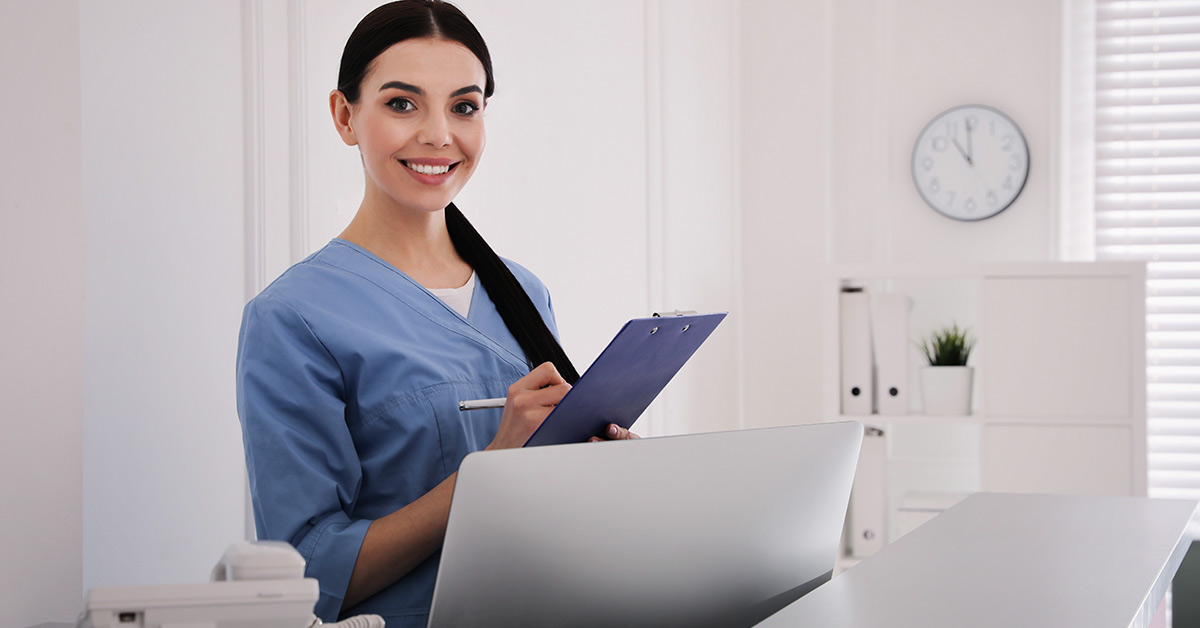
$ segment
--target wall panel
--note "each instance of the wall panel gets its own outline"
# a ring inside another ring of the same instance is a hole
[[[80,607],[82,513],[83,317],[84,235],[81,206],[79,8],[75,0],[0,2],[0,84],[14,88],[7,102],[19,105],[0,116],[0,136],[5,140],[0,155],[0,342],[3,351],[0,370],[0,499],[6,514],[0,521],[0,604],[6,625],[29,626],[48,621],[72,620]]]
[[[832,117],[833,46],[829,36],[832,25],[831,0],[756,0],[740,4],[739,120],[741,249],[742,269],[737,281],[742,295],[742,323],[745,335],[740,358],[744,371],[744,422],[748,428],[811,422],[820,416],[822,382],[827,375],[820,364],[822,329],[819,277],[822,265],[827,261],[833,224],[830,209],[834,167],[830,149],[833,136]]]
[[[187,5],[142,0],[117,4],[83,3],[80,8],[83,186],[86,271],[84,275],[83,586],[204,581],[227,545],[244,534],[244,461],[234,399],[234,364],[243,297],[243,130],[241,8],[236,0]]]

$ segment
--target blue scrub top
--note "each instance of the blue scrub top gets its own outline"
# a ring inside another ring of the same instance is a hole
[[[456,471],[466,454],[486,447],[497,431],[502,410],[458,411],[458,400],[503,397],[512,383],[530,371],[522,350],[503,322],[482,284],[477,284],[466,319],[398,269],[355,244],[338,239],[291,268],[245,306],[238,351],[237,394],[258,538],[286,541],[294,545],[307,561],[306,574],[319,580],[321,593],[315,612],[325,621],[352,614],[373,613],[386,617],[389,628],[426,625],[440,554],[436,554],[391,586],[351,609],[342,609],[342,602],[366,529],[371,522],[412,502]],[[557,333],[548,291],[530,271],[506,260],[553,333]]]

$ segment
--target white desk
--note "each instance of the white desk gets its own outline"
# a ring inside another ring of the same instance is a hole
[[[1126,497],[1088,497],[981,493],[970,497],[759,624],[769,628],[804,626],[913,628],[935,626],[968,626],[986,628],[1086,626],[1092,628],[1147,627],[1192,541],[1186,529],[1197,502]]]

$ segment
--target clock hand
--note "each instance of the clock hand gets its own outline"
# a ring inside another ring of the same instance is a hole
[[[956,148],[964,158],[969,166],[973,166],[973,162],[971,156],[962,147],[959,143],[956,138],[951,138],[952,143],[954,144]]]
[[[967,132],[967,159],[969,164],[972,164],[973,152],[972,140],[973,136],[973,126],[969,118],[965,123],[965,125]]]

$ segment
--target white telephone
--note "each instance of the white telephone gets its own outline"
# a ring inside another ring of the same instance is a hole
[[[290,544],[274,541],[236,543],[230,546],[213,570],[211,582],[192,584],[113,587],[95,587],[88,591],[85,611],[76,628],[309,628],[322,622],[313,616],[313,609],[319,596],[317,580],[304,577],[305,561]],[[384,628],[382,617],[364,614],[328,626],[343,628]]]

